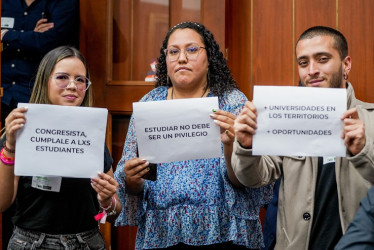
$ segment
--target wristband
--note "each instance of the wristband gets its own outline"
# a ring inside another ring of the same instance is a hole
[[[114,198],[114,206],[112,211],[107,214],[107,216],[111,216],[116,214],[116,211],[117,199]]]
[[[114,196],[113,195],[109,205],[106,207],[102,207],[100,203],[100,207],[101,209],[106,211],[107,210],[111,207],[113,203],[113,198],[115,200]]]
[[[9,157],[7,157],[4,153],[4,148],[2,148],[0,152],[0,160],[3,164],[8,165],[14,165],[15,161],[15,158]]]
[[[3,146],[3,147],[7,152],[11,153],[15,153],[15,149],[9,149],[6,145],[6,141],[4,141]]]

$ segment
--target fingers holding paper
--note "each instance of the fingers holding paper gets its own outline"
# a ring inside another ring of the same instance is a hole
[[[213,118],[215,123],[220,127],[221,140],[223,144],[232,144],[234,140],[235,136],[234,127],[235,118],[237,117],[231,113],[226,111],[220,110],[213,110],[214,113],[209,115]]]
[[[7,145],[13,148],[15,147],[16,135],[17,130],[21,129],[25,124],[26,122],[25,112],[27,111],[27,107],[22,107],[12,110],[9,114],[5,120],[5,124],[7,139]]]
[[[149,170],[149,162],[143,159],[137,158],[133,158],[125,162],[124,170],[126,177],[126,187],[130,193],[135,194],[137,194],[141,192],[143,188],[144,183],[144,179],[142,178]]]
[[[343,113],[342,119],[344,122],[343,132],[342,137],[345,141],[345,144],[348,150],[354,155],[358,154],[364,147],[366,143],[365,130],[365,126],[364,122],[359,119],[358,113],[356,108],[355,108],[347,110],[344,114]]]
[[[238,141],[243,147],[247,148],[251,148],[252,146],[253,135],[254,135],[257,128],[257,110],[255,106],[252,102],[248,101],[247,101],[245,105],[245,106],[240,114],[235,120],[234,127],[235,135]]]
[[[91,179],[91,182],[92,186],[97,193],[98,195],[98,200],[101,204],[108,203],[116,193],[118,186],[118,185],[117,181],[113,178],[112,174],[113,176],[112,170],[110,171],[112,175],[104,173],[99,173],[97,177]]]

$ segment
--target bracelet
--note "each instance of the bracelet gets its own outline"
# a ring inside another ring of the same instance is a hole
[[[4,153],[4,148],[2,148],[0,152],[0,160],[3,164],[8,165],[14,165],[15,161],[15,159],[10,157],[7,157]]]
[[[107,214],[107,216],[117,215],[116,214],[116,209],[117,199],[114,198],[114,207],[112,211]]]
[[[100,208],[105,211],[109,209],[112,205],[113,203],[113,199],[116,200],[114,197],[113,195],[109,205],[106,207],[102,207],[100,203]]]
[[[4,141],[3,146],[3,147],[7,152],[11,153],[15,153],[15,149],[13,149],[13,150],[8,148],[6,145],[6,141]]]

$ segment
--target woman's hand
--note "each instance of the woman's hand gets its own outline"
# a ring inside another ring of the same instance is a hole
[[[214,113],[210,115],[214,120],[214,121],[220,128],[221,140],[223,144],[231,145],[233,143],[235,136],[234,130],[233,126],[236,118],[232,113],[226,111],[220,110],[213,110]]]
[[[23,127],[26,122],[25,113],[26,111],[27,113],[27,108],[25,107],[21,107],[13,110],[11,112],[7,117],[5,120],[6,136],[6,146],[10,149],[15,149],[16,139],[16,132]]]
[[[99,173],[97,177],[91,179],[91,183],[93,188],[97,193],[98,200],[101,206],[103,207],[107,207],[110,203],[112,198],[116,193],[118,185],[117,181],[111,176],[107,174],[103,173]]]
[[[136,195],[142,192],[143,190],[144,183],[144,179],[142,178],[149,170],[148,165],[149,167],[149,162],[143,159],[137,158],[133,158],[125,162],[124,171],[126,175],[126,188],[129,192],[130,193]]]

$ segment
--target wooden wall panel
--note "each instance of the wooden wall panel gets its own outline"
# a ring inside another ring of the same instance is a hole
[[[181,22],[188,21],[196,22],[200,22],[201,20],[200,12],[201,8],[201,0],[169,0],[170,9],[169,13],[170,27],[172,27],[177,24]]]
[[[251,76],[250,70],[251,70],[251,29],[251,1],[245,0],[237,0],[235,1],[228,1],[226,12],[226,39],[227,59],[228,65],[234,78],[237,82],[241,91],[248,97],[252,95]]]
[[[114,1],[113,20],[113,47],[117,49],[113,53],[113,80],[118,81],[143,81],[147,73],[150,69],[150,60],[159,56],[161,44],[166,33],[169,29],[169,21],[168,14],[169,6],[164,4],[164,0],[158,3],[160,4],[137,0],[126,0],[124,1]]]
[[[319,25],[328,26],[336,29],[336,0],[312,0],[314,1],[306,0],[293,0],[295,5],[295,35],[296,35],[295,39],[297,39],[303,31],[310,27]]]
[[[134,55],[133,58],[133,80],[137,81],[142,80],[146,77],[147,73],[150,69],[150,60],[153,58],[157,58],[160,54],[160,48],[163,40],[169,28],[168,10],[170,6],[166,5],[145,3],[141,1],[135,1],[134,9],[133,42],[134,43],[133,50]]]
[[[290,0],[253,0],[253,52],[252,56],[253,58],[252,73],[253,85],[291,85],[293,82],[292,69],[294,53],[292,40],[293,32],[293,2]]]
[[[131,27],[132,21],[132,10],[133,6],[131,0],[124,0],[120,1],[113,1],[113,48],[116,48],[113,51],[113,66],[112,79],[116,81],[117,80],[132,80],[131,65],[131,59],[133,55],[132,46],[132,31]]]
[[[225,49],[225,30],[226,32],[225,25],[225,0],[202,0],[201,13],[201,23],[212,32],[216,40],[220,46],[222,52],[224,53]]]
[[[338,6],[339,10],[338,19],[339,30],[346,36],[349,48],[349,54],[352,60],[352,69],[349,75],[349,81],[351,81],[355,89],[356,97],[364,101],[370,102],[374,103],[374,91],[372,85],[374,77],[374,24],[374,2],[369,0],[357,0],[353,1],[347,0],[339,0]]]
[[[294,31],[295,29],[294,45],[293,47],[295,48],[298,39],[302,32],[309,28],[313,26],[328,26],[333,28],[337,28],[336,7],[336,0],[316,0],[312,1],[306,0],[294,0],[295,12]],[[293,79],[294,85],[298,85],[299,79],[298,70],[295,58],[295,49],[293,52],[294,57],[293,61],[294,69],[293,67],[294,81]]]

